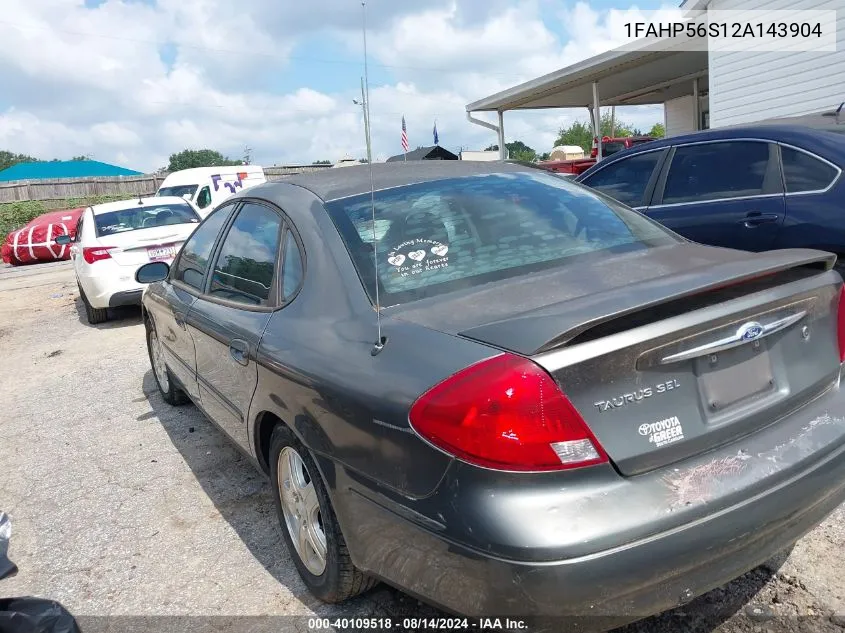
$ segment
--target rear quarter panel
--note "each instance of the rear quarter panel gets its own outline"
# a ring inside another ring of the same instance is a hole
[[[811,248],[823,250],[845,256],[845,175],[840,175],[838,181],[831,189],[824,193],[792,194],[785,196],[786,208],[786,215],[774,248]]]

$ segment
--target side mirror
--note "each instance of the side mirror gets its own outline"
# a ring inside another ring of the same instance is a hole
[[[59,245],[67,245],[73,242],[69,234],[64,234],[56,237],[54,242]]]
[[[139,283],[144,284],[148,284],[160,281],[166,279],[169,273],[170,267],[166,262],[151,262],[141,266],[135,273],[135,280]]]

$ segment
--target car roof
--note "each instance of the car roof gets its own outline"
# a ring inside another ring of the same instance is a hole
[[[183,198],[175,196],[164,196],[160,197],[152,196],[153,197],[132,198],[125,200],[100,204],[91,206],[93,213],[97,214],[132,209],[141,206],[159,206],[167,204],[182,204],[192,209],[191,205]]]
[[[578,182],[617,161],[639,154],[681,144],[709,141],[739,139],[756,139],[795,145],[812,151],[822,157],[840,163],[845,160],[845,135],[825,129],[796,125],[768,124],[733,126],[689,133],[665,138],[637,145],[615,153],[592,166],[577,177]]]
[[[535,173],[533,168],[497,161],[421,161],[381,163],[372,165],[372,182],[375,191],[424,182],[489,174],[517,172]],[[277,181],[255,186],[246,191],[243,195],[273,198],[284,185],[295,185],[307,189],[326,202],[368,193],[371,188],[370,165],[349,166],[343,169],[329,169],[316,172],[299,174]]]

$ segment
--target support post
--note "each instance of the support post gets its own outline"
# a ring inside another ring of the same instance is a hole
[[[499,148],[500,160],[504,160],[507,158],[507,154],[505,144],[505,140],[503,120],[503,111],[499,110],[498,113],[498,128]]]
[[[693,107],[694,125],[693,130],[698,132],[701,128],[700,98],[699,95],[699,79],[697,76],[693,81]]]
[[[601,117],[599,97],[598,82],[592,82],[593,102],[593,112],[594,136],[597,140],[597,162],[601,161],[603,156],[602,138],[601,129]]]

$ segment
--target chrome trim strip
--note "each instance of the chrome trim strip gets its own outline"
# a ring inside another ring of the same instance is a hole
[[[648,206],[649,209],[654,209],[669,208],[683,206],[723,202],[749,200],[755,199],[774,198],[783,197],[784,193],[776,193],[772,194],[759,194],[726,198],[708,199],[704,199],[685,202],[669,203]]]
[[[705,355],[723,351],[764,338],[770,335],[783,330],[800,321],[808,314],[805,310],[762,326],[762,333],[752,339],[746,339],[741,336],[742,326],[734,335],[682,352],[665,357],[659,361],[661,365],[669,364],[692,359]]]

